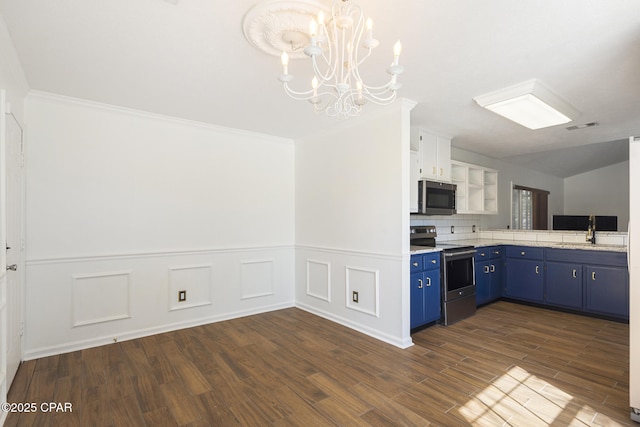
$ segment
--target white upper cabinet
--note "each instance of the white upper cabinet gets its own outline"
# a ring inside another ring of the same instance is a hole
[[[419,173],[419,178],[436,181],[451,182],[451,139],[435,135],[418,128],[411,128],[411,148],[418,151]]]

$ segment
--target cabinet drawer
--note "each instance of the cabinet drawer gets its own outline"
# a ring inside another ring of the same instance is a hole
[[[488,247],[482,247],[476,248],[476,252],[475,257],[476,262],[481,262],[487,260],[499,258],[503,255],[505,249],[501,246],[492,246]]]
[[[411,257],[411,273],[417,272],[425,270],[436,269],[440,269],[440,252],[434,252],[432,253],[413,255]]]
[[[410,269],[411,273],[423,271],[423,255],[412,255],[411,258],[411,267]]]
[[[506,246],[506,256],[510,258],[535,259],[542,260],[544,256],[544,248],[542,247],[511,246]]]
[[[440,267],[441,252],[435,252],[423,255],[423,269],[426,270],[435,269],[439,269]]]

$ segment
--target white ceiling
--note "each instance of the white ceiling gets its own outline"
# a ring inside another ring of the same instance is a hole
[[[564,177],[625,160],[627,146],[619,141],[640,133],[640,0],[413,0],[391,1],[354,0],[374,19],[376,37],[382,43],[368,63],[385,80],[393,43],[400,38],[403,44],[401,63],[405,66],[400,96],[419,102],[412,114],[412,123],[453,138],[454,146]],[[257,2],[253,0],[218,1],[214,0],[0,0],[0,5],[31,89],[268,134],[296,138],[333,125],[336,120],[314,114],[308,104],[286,97],[276,77],[281,72],[279,59],[257,50],[245,40],[242,30],[243,15]],[[533,78],[538,78],[582,113],[572,125],[597,121],[599,126],[569,132],[564,125],[533,131],[477,107],[472,97]],[[298,63],[289,68],[303,81],[309,80]]]

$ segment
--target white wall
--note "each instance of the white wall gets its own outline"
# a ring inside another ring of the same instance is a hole
[[[294,217],[294,145],[292,141],[153,115],[34,92],[27,98],[27,118],[30,125],[27,157],[27,266],[26,359],[143,335],[293,305]],[[177,291],[187,290],[187,302],[177,303]]]
[[[618,231],[626,231],[629,220],[629,161],[619,163],[570,177],[565,179],[565,215],[609,215],[618,217]]]
[[[296,141],[296,300],[298,306],[398,346],[405,347],[411,344],[409,329],[409,243],[409,112],[414,104],[405,100],[373,116],[357,119],[338,127],[334,131]],[[359,303],[352,302],[352,291],[359,293]]]
[[[18,119],[22,123],[24,123],[23,112],[24,99],[29,89],[27,81],[16,53],[2,14],[0,14],[0,89],[6,90],[7,94],[7,99],[11,104],[11,111]]]

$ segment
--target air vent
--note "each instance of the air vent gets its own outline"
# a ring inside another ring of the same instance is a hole
[[[568,127],[566,129],[571,131],[572,130],[582,129],[590,127],[598,126],[598,123],[596,122],[591,122],[589,123],[581,124]]]

